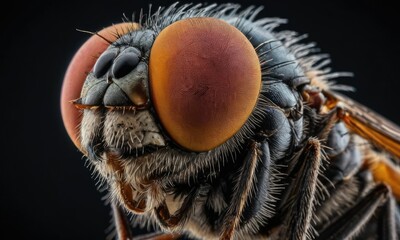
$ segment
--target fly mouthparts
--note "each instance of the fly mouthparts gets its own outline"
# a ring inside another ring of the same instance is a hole
[[[83,109],[95,110],[102,107],[107,109],[110,110],[117,110],[130,111],[143,110],[148,108],[149,106],[149,102],[146,102],[145,104],[137,106],[135,105],[119,105],[121,106],[115,105],[90,105],[82,103],[82,98],[79,98],[77,99],[69,101],[78,109],[82,110]]]
[[[94,110],[99,108],[101,106],[95,105],[91,105],[83,104],[82,102],[82,98],[77,98],[79,99],[71,100],[70,103],[71,103],[78,109],[80,110],[85,109],[89,109]]]

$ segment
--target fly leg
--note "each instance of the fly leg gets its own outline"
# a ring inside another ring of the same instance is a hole
[[[165,201],[161,203],[158,207],[155,208],[155,213],[159,220],[162,225],[167,228],[171,229],[183,224],[192,211],[194,203],[198,197],[199,195],[199,187],[193,187],[192,189],[186,197],[183,202],[180,208],[173,214],[171,214]]]
[[[171,233],[165,233],[159,232],[151,233],[133,237],[132,230],[126,215],[120,207],[113,201],[111,204],[112,208],[113,221],[114,223],[116,239],[119,240],[177,240],[181,238],[181,234]]]
[[[141,235],[132,239],[133,240],[178,240],[182,238],[182,236],[178,234],[172,233],[168,233],[156,232],[158,233],[153,233]]]
[[[311,137],[306,144],[299,158],[297,166],[295,166],[296,172],[286,199],[284,208],[286,209],[284,222],[285,221],[287,228],[282,228],[280,235],[284,236],[283,239],[294,239],[298,240],[305,239],[309,236],[310,224],[315,202],[315,196],[317,185],[317,179],[319,174],[321,163],[321,146],[319,140]]]
[[[239,224],[244,210],[246,202],[253,188],[255,183],[257,163],[262,156],[266,156],[267,161],[270,161],[269,156],[269,151],[267,142],[266,141],[261,144],[260,143],[252,142],[248,152],[246,156],[243,161],[243,164],[238,174],[238,179],[235,186],[235,190],[231,199],[226,213],[222,217],[221,222],[223,223],[221,235],[220,239],[227,240],[233,239],[235,234],[235,230],[239,229]],[[262,155],[260,149],[261,145],[266,145],[267,152]]]
[[[112,201],[111,204],[112,210],[112,214],[115,231],[116,236],[118,240],[129,240],[133,239],[132,232],[126,216],[122,209],[114,202],[116,201]]]
[[[134,200],[134,196],[135,190],[126,180],[123,174],[124,170],[123,162],[118,158],[120,157],[110,152],[107,152],[107,163],[109,167],[113,170],[115,181],[109,184],[114,184],[114,188],[119,190],[120,197],[126,208],[135,213],[139,214],[144,213],[147,209],[147,204],[145,199],[139,199],[139,201]]]
[[[261,204],[257,202],[257,198],[263,198],[265,202],[268,191],[269,167],[271,163],[269,152],[269,146],[267,140],[260,143],[253,142],[250,147],[241,167],[238,172],[237,180],[227,211],[219,222],[223,223],[221,236],[220,239],[226,240],[235,238],[235,232],[242,227],[251,218],[247,215],[254,216],[255,208]],[[310,138],[300,155],[300,162],[292,169],[295,174],[293,182],[286,205],[285,220],[290,227],[281,230],[280,235],[286,235],[283,239],[305,239],[309,228],[314,204],[314,197],[316,189],[318,175],[321,164],[321,148],[319,140],[314,138]],[[253,202],[251,207],[245,205],[249,202]]]
[[[364,229],[368,232],[368,221],[376,214],[378,214],[378,226],[376,235],[378,235],[381,240],[394,240],[398,239],[398,230],[396,230],[396,226],[400,226],[396,219],[397,210],[395,204],[395,200],[389,195],[391,194],[389,188],[383,184],[378,184],[373,188],[358,202],[349,210],[331,223],[328,227],[321,231],[319,235],[316,239],[332,240],[337,239],[352,239],[357,236],[358,233]]]
[[[382,237],[382,239],[398,239],[400,235],[400,223],[398,217],[396,220],[396,215],[397,213],[397,218],[399,213],[396,207],[396,204],[394,198],[390,196],[388,196],[388,198],[382,207],[382,211],[379,217],[379,224],[378,235]]]

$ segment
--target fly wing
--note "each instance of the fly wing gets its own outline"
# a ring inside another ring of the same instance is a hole
[[[324,94],[328,97],[328,102],[326,105],[328,108],[339,107],[339,116],[350,130],[369,141],[376,146],[387,151],[392,154],[394,159],[400,164],[400,127],[374,111],[342,94],[330,91],[325,91]]]

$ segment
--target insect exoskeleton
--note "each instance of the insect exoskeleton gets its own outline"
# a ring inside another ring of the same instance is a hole
[[[174,4],[167,8],[161,8],[136,23],[123,23],[96,33],[78,52],[72,61],[66,75],[61,99],[63,118],[67,131],[77,147],[85,154],[99,177],[101,186],[106,186],[113,206],[115,222],[119,239],[129,239],[129,225],[124,219],[124,208],[133,215],[133,225],[152,226],[157,230],[178,235],[164,235],[172,239],[179,235],[207,239],[281,239],[330,238],[341,239],[379,235],[382,228],[392,240],[400,228],[394,195],[400,194],[395,182],[400,176],[397,167],[387,164],[392,159],[375,152],[380,149],[396,157],[400,140],[398,129],[335,91],[347,89],[332,83],[330,79],[349,75],[345,73],[331,73],[328,67],[329,59],[325,54],[316,53],[315,44],[302,44],[303,36],[291,31],[276,30],[286,20],[275,18],[254,19],[262,8],[249,7],[243,10],[235,4],[180,6]],[[370,166],[384,166],[392,174],[387,179]],[[386,221],[372,220],[374,213]],[[79,112],[67,103],[70,99]],[[391,129],[390,134],[383,134],[384,129]],[[384,183],[378,184],[376,180],[378,176]],[[97,55],[96,60],[86,60]],[[379,122],[388,128],[380,127]]]

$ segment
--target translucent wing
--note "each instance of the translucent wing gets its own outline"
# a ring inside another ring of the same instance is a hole
[[[328,97],[328,101],[326,105],[330,110],[334,107],[339,107],[339,116],[345,123],[350,130],[362,137],[368,140],[376,146],[380,148],[384,149],[393,155],[395,161],[400,162],[400,127],[374,111],[342,94],[336,92],[326,91],[323,93]]]

